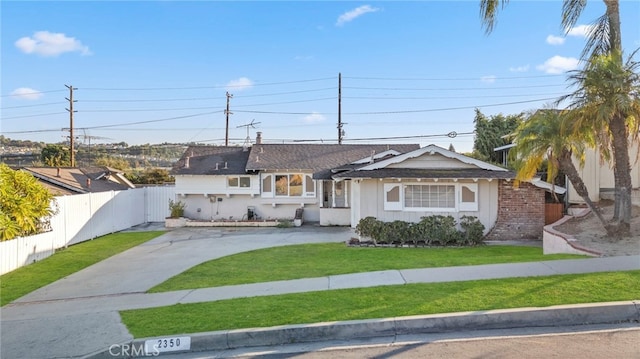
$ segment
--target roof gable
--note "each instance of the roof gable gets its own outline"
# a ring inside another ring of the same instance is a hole
[[[23,169],[31,174],[35,177],[48,188],[50,188],[52,193],[61,194],[77,193],[100,192],[116,190],[124,190],[136,187],[128,181],[124,182],[119,177],[113,180],[111,170],[106,167],[88,167],[84,168],[72,167],[24,167]]]
[[[461,165],[456,168],[474,168],[491,171],[505,172],[509,172],[507,169],[482,161],[445,149],[435,145],[428,145],[420,149],[397,156],[366,166],[356,169],[356,171],[365,171],[382,169],[387,168],[404,168],[401,163],[423,156],[439,155],[446,158],[458,161]],[[447,165],[446,168],[453,168],[456,166]]]

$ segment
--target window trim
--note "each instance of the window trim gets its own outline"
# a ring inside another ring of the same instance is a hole
[[[251,176],[248,176],[239,175],[235,176],[226,176],[226,182],[227,188],[240,189],[251,188],[252,183],[251,178]],[[247,186],[241,186],[242,180],[243,179],[248,179],[249,181],[249,185]],[[237,185],[233,186],[234,185],[230,185],[230,180],[231,180],[234,179],[237,181]]]
[[[312,174],[303,172],[276,172],[264,174],[261,178],[261,185],[263,185],[263,181],[270,176],[271,190],[270,192],[263,192],[261,188],[261,197],[266,198],[289,198],[293,199],[300,198],[316,198],[317,194],[317,188],[316,181],[312,179]],[[302,181],[301,188],[302,190],[300,195],[290,195],[290,188],[291,176],[295,175],[301,176]],[[276,178],[282,176],[287,176],[287,194],[277,194],[276,183]],[[313,192],[308,191],[308,185],[313,187]],[[311,181],[310,185],[307,181]]]
[[[478,212],[480,207],[479,204],[479,183],[472,183],[452,181],[444,182],[404,182],[390,183],[392,182],[383,183],[383,211],[390,211],[417,212],[447,212],[451,213],[468,212]],[[429,207],[410,207],[406,206],[405,195],[406,186],[454,186],[455,206],[451,208]],[[462,202],[462,194],[461,192],[464,185],[468,188],[475,194],[475,202]],[[387,201],[387,193],[396,187],[399,187],[399,202]]]

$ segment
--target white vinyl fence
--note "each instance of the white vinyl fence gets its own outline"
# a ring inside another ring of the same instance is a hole
[[[136,225],[148,222],[162,222],[169,214],[168,201],[175,197],[173,185],[161,187],[149,187],[126,190],[95,193],[56,197],[57,214],[51,218],[51,231],[32,236],[0,242],[0,274],[6,273],[23,266],[45,258],[53,254],[56,249],[64,247],[129,228]]]

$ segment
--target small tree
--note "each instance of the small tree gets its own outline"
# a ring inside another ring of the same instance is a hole
[[[26,172],[21,170],[15,171],[4,164],[0,164],[0,241],[8,240],[20,236],[25,236],[39,233],[47,229],[50,217],[53,213],[51,206],[53,195],[32,176]]]
[[[50,167],[70,166],[70,154],[69,149],[62,146],[63,145],[48,144],[42,149],[40,158],[43,164]]]

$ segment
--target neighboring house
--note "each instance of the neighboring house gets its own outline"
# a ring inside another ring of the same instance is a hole
[[[615,184],[612,163],[601,161],[599,150],[588,149],[585,154],[585,164],[581,169],[576,160],[576,167],[587,188],[591,200],[596,202],[602,199],[614,199],[614,192]],[[640,205],[640,150],[638,142],[629,144],[629,152],[633,193],[632,194],[632,202],[637,205]],[[567,180],[568,194],[568,202],[573,204],[584,203],[582,199],[577,193],[572,185]]]
[[[490,239],[539,238],[544,225],[545,193],[553,188],[540,180],[513,186],[515,174],[509,170],[432,145],[421,148],[417,145],[373,145],[267,144],[257,143],[250,148],[199,146],[190,147],[174,167],[177,199],[186,203],[185,217],[198,220],[232,220],[293,218],[297,208],[304,207],[304,219],[326,225],[348,225],[355,227],[360,219],[370,216],[386,221],[400,220],[416,222],[422,217],[436,214],[451,215],[458,220],[465,215],[476,217],[484,224]],[[556,186],[556,191],[565,190]]]
[[[125,190],[131,188],[136,188],[134,184],[127,180],[122,171],[108,167],[23,167],[22,170],[26,171],[38,179],[40,183],[50,190],[50,192],[57,196],[95,192],[116,191]]]
[[[601,161],[599,150],[587,149],[585,153],[585,163],[582,167],[575,158],[574,163],[588,191],[590,199],[595,202],[605,199],[609,199],[613,200],[614,196],[615,180],[611,161],[607,162]],[[633,193],[632,194],[632,200],[634,204],[640,205],[640,151],[639,144],[630,142],[629,147],[629,152]],[[567,180],[567,194],[565,199],[568,204],[583,204],[584,200],[578,195],[570,181]],[[506,166],[507,164],[509,150],[515,146],[515,144],[510,144],[493,149],[497,152],[500,152],[503,160],[502,164]]]

